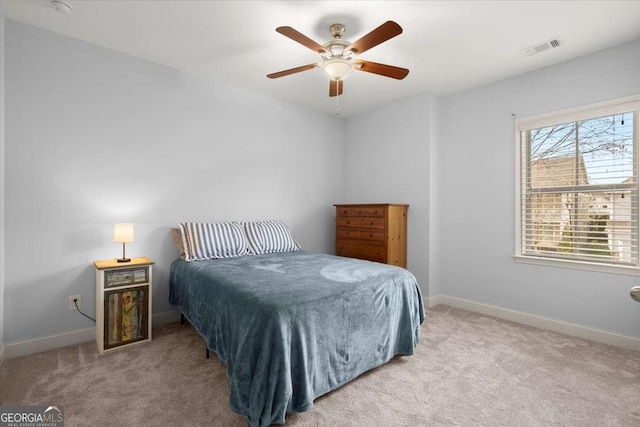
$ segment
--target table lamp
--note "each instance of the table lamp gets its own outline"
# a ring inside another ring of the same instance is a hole
[[[116,262],[130,262],[131,259],[125,257],[125,243],[134,241],[134,231],[133,224],[129,223],[117,223],[114,227],[114,242],[122,243],[122,258],[118,258]]]

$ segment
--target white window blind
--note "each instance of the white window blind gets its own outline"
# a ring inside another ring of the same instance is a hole
[[[520,217],[519,244],[520,255],[545,258],[564,259],[638,267],[638,110],[637,103],[628,103],[619,106],[556,117],[550,116],[540,120],[519,123]]]

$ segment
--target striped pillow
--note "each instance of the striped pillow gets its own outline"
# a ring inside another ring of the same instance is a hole
[[[269,253],[295,251],[300,250],[300,247],[294,240],[287,225],[283,221],[275,220],[244,223],[244,227],[249,247],[250,254],[264,254]]]
[[[180,223],[178,226],[181,232],[183,240],[185,255],[185,261],[189,262],[192,261],[243,256],[248,254],[248,250],[247,241],[243,229],[239,224],[231,223]]]

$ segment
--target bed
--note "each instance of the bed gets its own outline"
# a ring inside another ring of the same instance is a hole
[[[294,250],[189,262],[181,258],[173,262],[170,273],[170,303],[177,307],[206,342],[207,349],[212,349],[226,365],[230,384],[230,408],[246,418],[248,426],[267,426],[273,423],[284,424],[286,414],[312,409],[314,399],[337,388],[369,370],[384,364],[396,355],[413,355],[420,333],[420,324],[425,320],[421,291],[414,276],[407,270],[390,265],[299,250]],[[262,239],[259,249],[264,250],[267,246]],[[193,231],[191,240],[197,240],[198,233]],[[236,240],[243,245],[243,236]],[[298,248],[293,240],[290,247]]]

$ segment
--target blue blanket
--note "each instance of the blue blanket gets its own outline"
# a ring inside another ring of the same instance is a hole
[[[412,355],[418,341],[424,314],[421,292],[414,276],[407,270],[394,266],[303,251],[298,251],[187,263],[178,259],[171,265],[170,282],[170,303],[177,306],[222,361],[226,363],[230,386],[230,408],[245,417],[249,426],[267,426],[272,423],[284,424],[286,413],[306,411],[312,408],[314,399],[352,380],[366,371],[384,364],[397,354]]]

